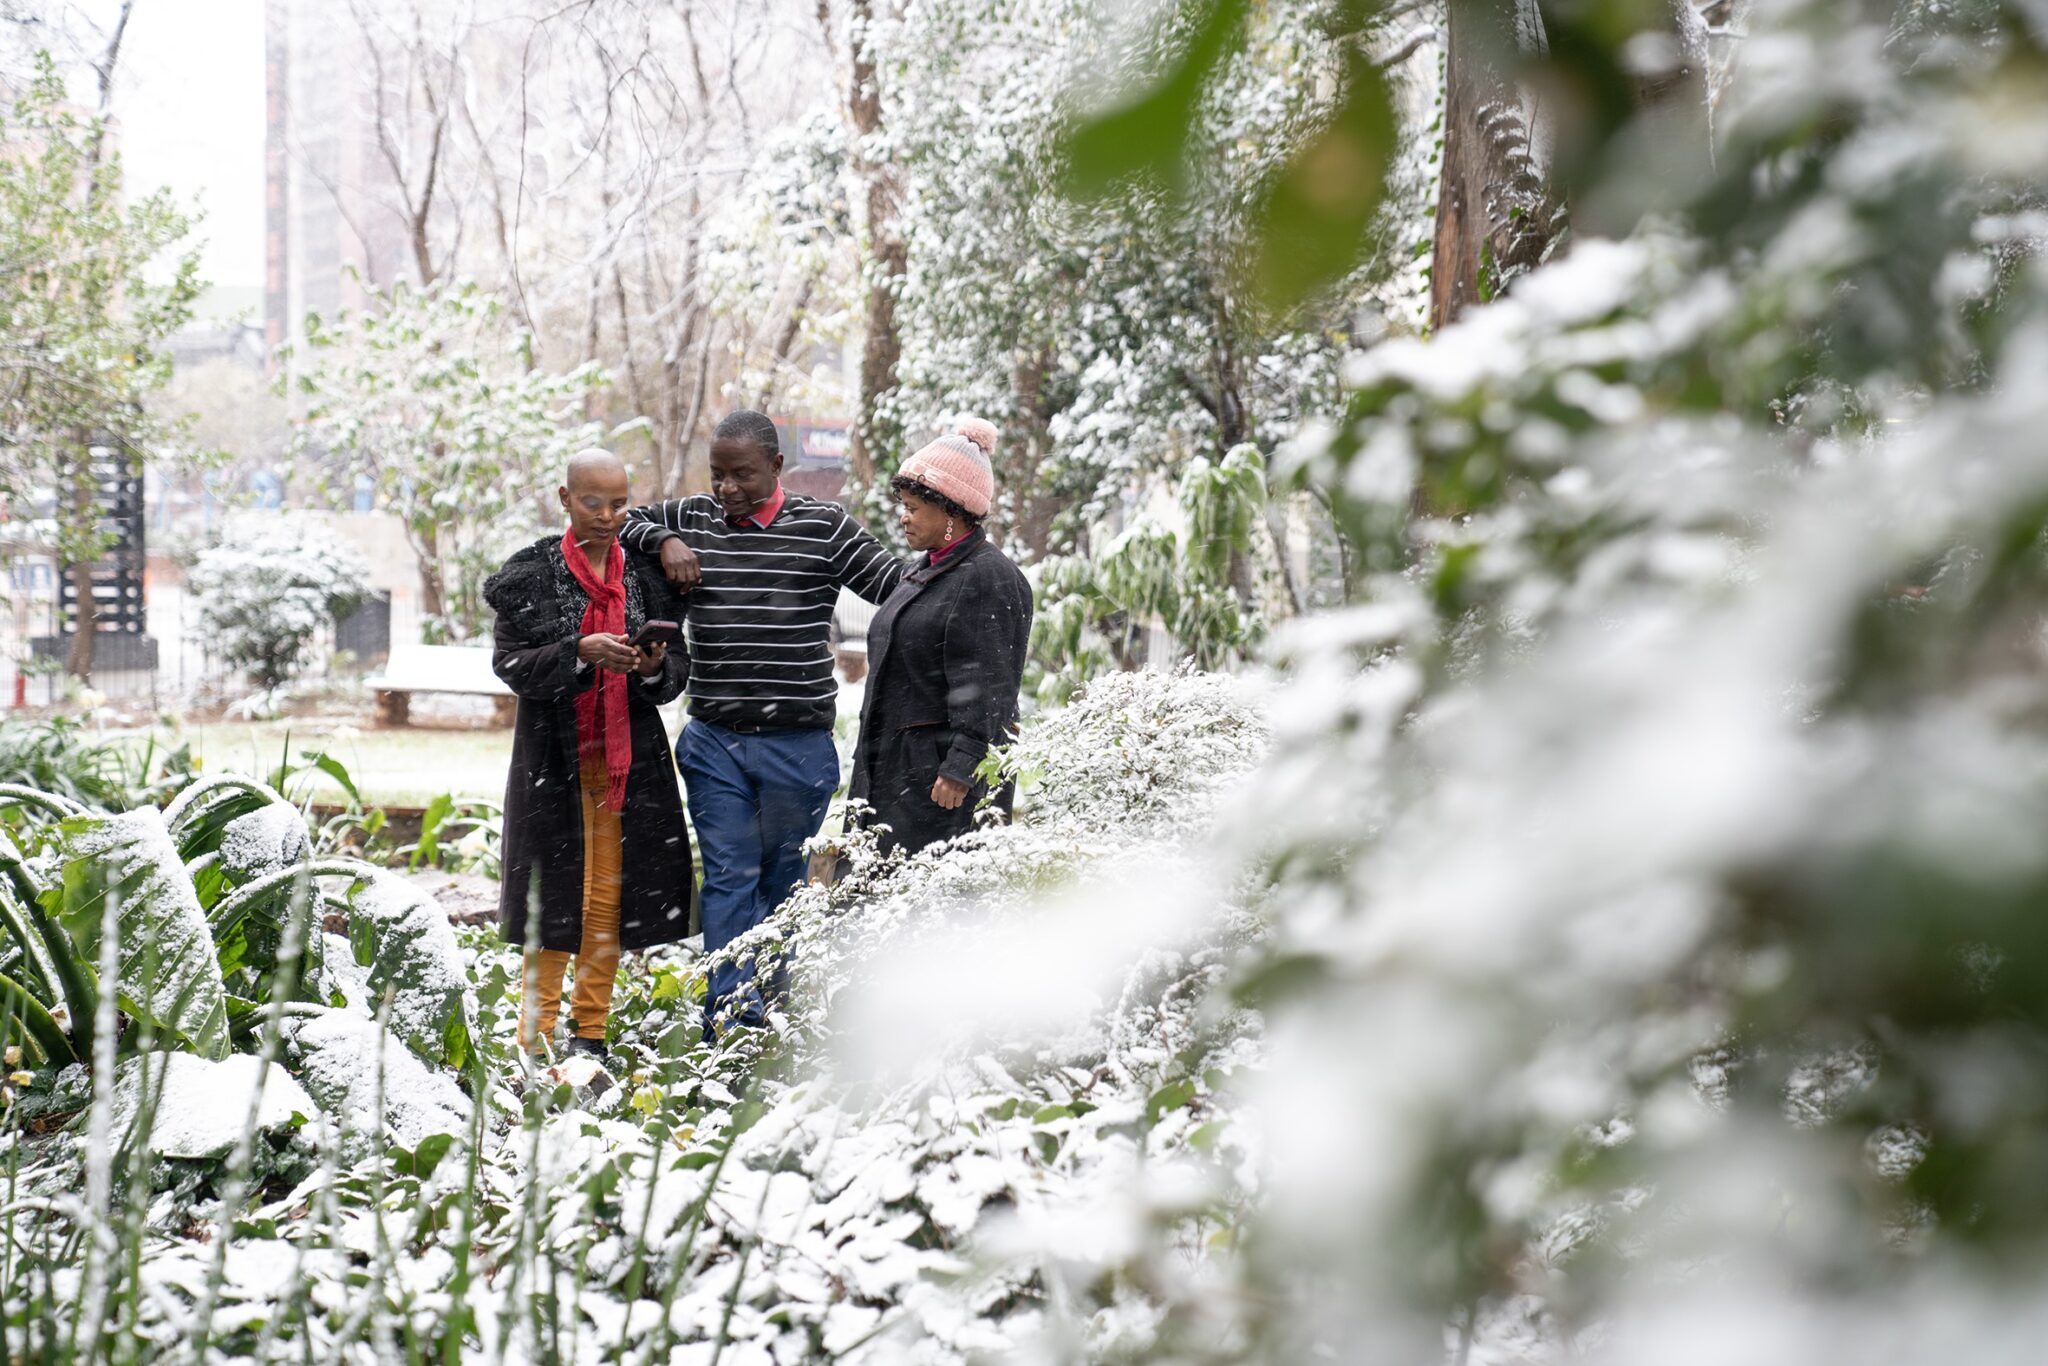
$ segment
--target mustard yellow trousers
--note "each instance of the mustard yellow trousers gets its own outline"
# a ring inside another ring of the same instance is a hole
[[[622,884],[622,835],[620,814],[603,803],[610,778],[601,753],[584,758],[580,771],[584,875],[581,943],[573,957],[574,971],[569,1011],[576,1036],[591,1039],[603,1039],[620,958],[619,924]],[[522,984],[522,1011],[519,1038],[522,1048],[530,1048],[536,1038],[551,1037],[559,1016],[564,978],[573,958],[568,951],[534,950],[526,955]]]

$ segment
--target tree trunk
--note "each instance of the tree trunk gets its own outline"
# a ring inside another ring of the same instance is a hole
[[[73,434],[77,464],[72,490],[74,523],[72,554],[83,557],[65,567],[72,579],[76,604],[67,671],[79,680],[89,682],[94,664],[97,627],[97,604],[93,592],[93,576],[97,561],[98,485],[93,469],[90,433],[80,430]],[[88,202],[96,203],[103,190],[100,173],[104,152],[104,133],[112,115],[113,80],[135,0],[123,0],[105,47],[94,65],[98,96],[98,113],[88,141],[86,161]]]
[[[98,487],[93,475],[89,434],[82,432],[75,433],[76,465],[71,489],[73,526],[70,538],[74,559],[65,568],[73,586],[75,607],[71,626],[72,636],[66,671],[82,682],[89,684],[94,666],[97,629],[97,605],[94,593],[94,573],[99,555],[93,548],[98,519]]]
[[[419,572],[420,594],[419,610],[422,626],[438,621],[444,634],[447,628],[446,609],[437,526],[430,521],[420,531],[415,546]]]
[[[1508,281],[1539,263],[1563,227],[1563,212],[1546,163],[1544,115],[1516,76],[1518,66],[1547,52],[1547,40],[1538,0],[1449,0],[1445,84],[1444,139],[1432,282],[1431,327],[1448,326],[1470,303],[1488,301]],[[1706,26],[1692,0],[1664,0],[1664,27],[1675,45],[1677,60],[1667,68],[1638,77],[1633,91],[1635,108],[1662,125],[1663,138],[1650,141],[1679,157],[1709,153]],[[1594,230],[1628,231],[1632,223],[1592,224]],[[1667,165],[1643,173],[1679,174]]]
[[[1040,471],[1052,447],[1049,426],[1051,411],[1043,389],[1053,361],[1050,352],[1044,349],[1015,358],[1011,379],[1014,409],[1019,427],[1009,444],[1010,468],[1000,472],[999,487],[1015,490],[1016,501],[1012,508],[1011,549],[1022,548],[1030,560],[1042,560],[1050,551],[1053,523],[1067,502],[1056,490],[1042,487]]]
[[[901,238],[897,212],[899,192],[893,168],[868,156],[863,149],[866,140],[882,128],[882,107],[872,30],[878,17],[876,0],[852,0],[851,59],[848,111],[855,140],[854,170],[865,186],[865,212],[868,247],[865,333],[859,373],[858,410],[849,446],[849,468],[854,489],[864,491],[875,482],[877,453],[895,443],[899,434],[881,409],[882,400],[895,387],[901,348],[896,319],[896,296],[907,266],[907,249]]]
[[[1451,0],[1447,14],[1448,32],[1444,105],[1444,137],[1432,276],[1431,329],[1449,325],[1470,304],[1491,298],[1500,281],[1537,264],[1555,234],[1557,217],[1536,152],[1537,113],[1514,79],[1516,65],[1545,44],[1542,21],[1534,0]]]
[[[1689,179],[1711,175],[1713,154],[1712,103],[1708,22],[1692,0],[1669,0],[1669,28],[1675,60],[1665,69],[1638,76],[1635,89],[1636,105],[1655,132],[1657,144],[1673,149],[1674,159],[1664,167],[1665,175]],[[1697,158],[1697,166],[1686,165],[1690,158]]]

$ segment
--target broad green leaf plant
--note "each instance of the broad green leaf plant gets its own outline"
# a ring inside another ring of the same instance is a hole
[[[394,1031],[430,1065],[460,1067],[471,1053],[470,998],[446,916],[400,877],[355,860],[314,855],[304,812],[261,782],[219,774],[192,783],[162,810],[146,805],[113,814],[20,788],[0,788],[14,834],[0,846],[0,928],[6,932],[0,959],[0,1030],[25,1037],[33,1063],[55,1067],[91,1060],[102,1045],[125,1051],[140,1037],[131,1026],[146,1025],[157,1043],[216,1059],[252,1045],[262,1012],[284,989],[301,1014],[348,1007],[359,976],[373,999],[385,1001]],[[105,1038],[101,996],[114,992],[117,1038]],[[332,914],[349,923],[346,940],[322,936],[316,927]],[[338,948],[354,966],[324,961]]]

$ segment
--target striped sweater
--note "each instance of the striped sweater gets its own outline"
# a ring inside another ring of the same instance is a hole
[[[769,527],[729,523],[714,498],[701,494],[631,511],[619,538],[626,546],[653,555],[670,536],[679,536],[701,560],[702,583],[687,596],[691,664],[688,711],[692,717],[742,729],[829,728],[835,720],[838,688],[827,638],[840,587],[878,604],[894,591],[905,567],[837,504],[790,492]]]

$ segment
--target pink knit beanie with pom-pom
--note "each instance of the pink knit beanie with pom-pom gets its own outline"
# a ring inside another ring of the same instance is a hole
[[[998,434],[994,425],[980,418],[967,418],[958,423],[954,431],[938,438],[915,453],[898,469],[897,480],[921,485],[945,497],[976,518],[987,516],[993,500],[994,482],[990,460]]]

